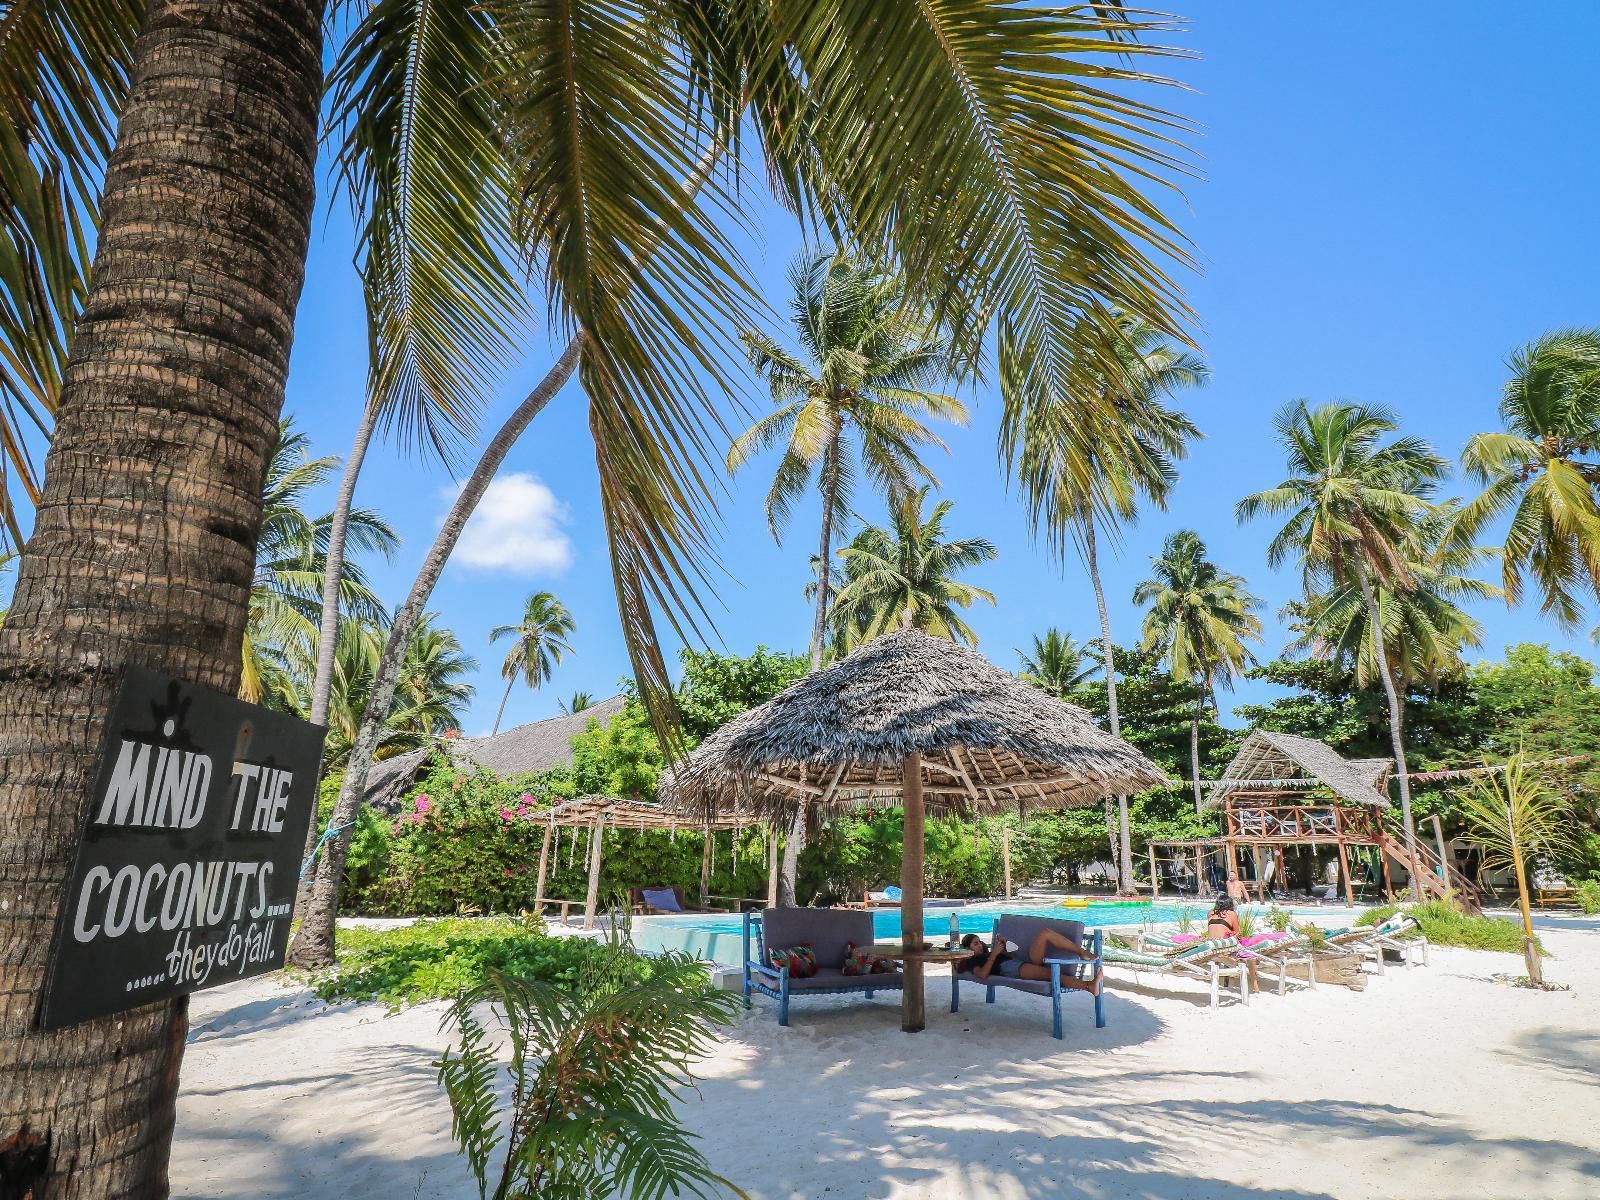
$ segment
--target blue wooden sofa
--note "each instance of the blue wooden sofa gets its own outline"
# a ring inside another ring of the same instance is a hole
[[[1063,974],[1090,980],[1102,966],[1103,942],[1101,931],[1096,929],[1085,943],[1085,927],[1081,922],[1003,913],[996,921],[991,939],[1005,938],[1019,947],[1024,954],[1041,928],[1052,928],[1093,953],[1093,960],[1073,958],[1046,958],[1044,965],[1050,969],[1050,981],[1006,978],[993,973],[987,980],[979,980],[970,972],[952,972],[951,1012],[959,1012],[959,989],[962,981],[972,982],[986,987],[986,1003],[995,1003],[997,988],[1001,987],[1050,998],[1052,1007],[1052,1032],[1055,1039],[1063,1038],[1061,1003]],[[1103,987],[1101,995],[1079,992],[1094,1001],[1096,1028],[1105,1027]]]
[[[900,991],[903,985],[900,971],[849,977],[842,973],[847,942],[864,947],[875,942],[872,912],[858,910],[803,908],[769,908],[760,913],[745,913],[743,923],[743,990],[747,1009],[753,992],[760,992],[778,1000],[778,1024],[788,1026],[790,998],[797,995],[862,993],[870,999],[877,990]],[[816,976],[790,979],[788,968],[774,968],[767,962],[767,948],[783,949],[809,943],[818,961]]]

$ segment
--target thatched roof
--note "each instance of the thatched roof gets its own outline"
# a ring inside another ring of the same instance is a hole
[[[1321,741],[1288,734],[1257,730],[1248,735],[1216,786],[1208,791],[1207,807],[1219,806],[1227,796],[1279,784],[1284,791],[1307,790],[1323,785],[1348,802],[1386,808],[1390,802],[1384,783],[1392,765],[1388,759],[1345,759]],[[1230,790],[1228,781],[1242,781],[1246,786]]]
[[[608,828],[627,830],[660,830],[702,833],[707,832],[707,823],[648,801],[591,794],[563,802],[529,818],[536,824],[549,824],[558,828],[590,827],[603,816]],[[711,831],[741,828],[756,823],[750,814],[732,813],[719,816],[710,822]]]
[[[769,812],[790,811],[799,797],[823,804],[899,804],[903,760],[912,750],[923,753],[924,803],[965,812],[1073,807],[1167,782],[1163,773],[1135,748],[1100,729],[1086,711],[1059,701],[994,666],[978,653],[916,631],[903,631],[869,642],[834,667],[806,676],[772,700],[737,717],[711,735],[661,783],[663,801],[684,811],[716,813],[738,805]]]
[[[620,694],[574,713],[525,724],[486,738],[441,738],[435,744],[375,763],[369,774],[365,802],[392,814],[437,750],[443,750],[453,763],[467,771],[479,766],[503,776],[530,773],[571,765],[571,739],[586,729],[592,717],[604,725],[621,710],[625,700]]]

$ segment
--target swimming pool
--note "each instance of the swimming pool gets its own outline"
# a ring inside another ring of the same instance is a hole
[[[982,902],[955,908],[928,908],[924,910],[924,935],[934,940],[946,935],[953,915],[960,933],[990,934],[996,918],[1003,913],[1052,917],[1083,922],[1088,928],[1170,924],[1178,922],[1184,909],[1197,924],[1202,923],[1210,905],[1203,901],[1184,904],[1163,901],[1121,904],[1099,903],[1068,907],[1056,903]],[[738,966],[742,956],[742,917],[730,914],[688,914],[635,920],[632,940],[642,951],[657,952],[670,949],[686,952],[723,966]],[[874,910],[874,937],[886,941],[900,938],[902,917],[898,908]],[[1295,915],[1332,915],[1329,908],[1290,908]],[[1252,911],[1265,912],[1264,908],[1251,906]]]

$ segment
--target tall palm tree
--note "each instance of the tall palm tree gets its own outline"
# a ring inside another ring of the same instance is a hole
[[[739,204],[736,171],[712,177],[716,158],[748,124],[783,199],[903,267],[913,293],[961,317],[958,346],[1001,334],[1005,417],[1013,425],[1109,360],[1079,318],[1118,306],[1173,327],[1182,311],[1162,264],[1184,256],[1147,183],[1175,179],[1170,118],[1132,93],[1151,79],[1152,24],[1110,5],[1060,9],[958,0],[904,7],[850,0],[605,5],[572,15],[534,1],[378,0],[332,55],[340,64],[370,57],[339,132],[340,177],[354,181],[366,287],[398,307],[370,309],[375,387],[431,378],[418,338],[456,355],[463,339],[498,325],[480,267],[503,212],[520,260],[540,264],[541,300],[566,348],[483,448],[393,624],[375,690],[392,696],[406,645],[461,530],[511,446],[581,363],[622,618],[641,691],[659,717],[671,689],[651,604],[690,626],[714,485],[705,460],[721,442],[716,346],[751,300],[718,223]],[[30,1026],[42,970],[26,932],[53,915],[89,770],[121,664],[137,661],[231,693],[237,686],[262,479],[280,407],[313,210],[324,0],[241,0],[199,7],[170,0],[38,0],[9,12],[0,75],[26,102],[0,105],[18,154],[0,155],[0,188],[8,198],[41,193],[41,180],[86,181],[78,212],[97,220],[94,275],[57,311],[82,316],[48,351],[24,335],[7,348],[60,369],[59,414],[0,655],[10,690],[0,720],[0,843],[31,848],[13,865],[31,898],[0,913],[0,963],[16,999],[0,1017],[0,1127],[49,1130],[54,1154],[48,1192],[72,1163],[80,1192],[136,1192],[162,1178],[171,1132],[182,1004],[165,1003],[60,1032]],[[295,954],[306,965],[329,961],[347,832],[322,860]],[[60,269],[59,230],[71,202],[4,226],[24,260]],[[349,824],[381,729],[375,717],[362,731],[335,811]],[[72,1086],[115,1061],[118,1088]],[[441,148],[437,188],[419,140]],[[1082,417],[1114,429],[1116,416],[1086,403]],[[462,254],[420,253],[447,236]],[[440,301],[428,311],[411,304],[420,287]]]
[[[1095,592],[1100,626],[1100,654],[1107,684],[1108,724],[1113,735],[1120,735],[1115,654],[1111,623],[1098,561],[1098,527],[1115,527],[1135,520],[1141,498],[1162,509],[1176,480],[1176,461],[1186,454],[1189,441],[1200,435],[1191,420],[1166,402],[1179,391],[1203,386],[1210,375],[1205,363],[1137,314],[1119,313],[1107,339],[1113,368],[1103,368],[1090,382],[1092,404],[1115,412],[1120,420],[1114,429],[1079,419],[1078,405],[1037,406],[1028,413],[1016,436],[1020,482],[1032,524],[1058,557],[1064,557],[1069,542],[1079,550]],[[1107,825],[1121,893],[1131,894],[1134,889],[1128,797],[1117,796],[1115,823],[1107,799]]]
[[[238,694],[241,699],[285,709],[291,698],[292,676],[311,673],[317,649],[320,594],[334,519],[332,513],[314,518],[304,508],[308,494],[326,481],[338,464],[334,457],[309,458],[309,437],[294,429],[292,419],[280,419],[278,439],[271,452],[263,492],[263,516],[242,657],[243,667]],[[354,560],[342,561],[340,597],[344,610],[361,623],[383,620],[383,607]],[[372,511],[356,509],[346,515],[351,547],[390,556],[398,545],[398,536],[384,520]]]
[[[1268,562],[1274,566],[1298,557],[1308,595],[1323,581],[1340,587],[1353,584],[1361,596],[1375,640],[1374,662],[1386,694],[1406,845],[1414,864],[1417,860],[1403,732],[1403,709],[1390,664],[1377,587],[1410,592],[1417,582],[1412,566],[1424,519],[1435,511],[1428,500],[1447,467],[1426,442],[1413,437],[1386,438],[1397,431],[1397,422],[1386,410],[1357,404],[1328,403],[1312,408],[1304,400],[1288,404],[1274,419],[1279,440],[1286,452],[1290,476],[1275,487],[1246,497],[1236,507],[1240,522],[1262,515],[1288,516],[1268,547]],[[1417,870],[1410,871],[1413,897],[1423,898]]]
[[[1165,540],[1161,554],[1152,560],[1153,577],[1139,584],[1133,595],[1134,604],[1150,606],[1143,623],[1142,649],[1161,655],[1173,677],[1193,682],[1199,689],[1191,719],[1191,777],[1197,814],[1204,809],[1204,799],[1200,781],[1199,726],[1208,699],[1215,708],[1217,685],[1229,686],[1255,660],[1246,643],[1261,639],[1262,623],[1255,614],[1262,602],[1247,589],[1242,576],[1223,571],[1209,559],[1204,543],[1193,530],[1179,530]]]
[[[488,638],[492,644],[507,636],[514,639],[501,667],[501,675],[508,681],[498,710],[493,732],[497,733],[513,686],[520,675],[530,689],[537,689],[548,681],[553,669],[572,649],[567,640],[575,630],[575,622],[566,607],[549,591],[537,591],[528,596],[522,618],[518,624],[496,626]]]
[[[1461,649],[1482,645],[1483,626],[1459,605],[1462,601],[1503,598],[1502,590],[1470,574],[1495,555],[1493,551],[1461,541],[1458,504],[1451,501],[1419,519],[1417,537],[1408,562],[1413,584],[1408,590],[1375,585],[1384,650],[1397,687],[1404,690],[1417,683],[1430,683],[1462,668]],[[1361,590],[1354,584],[1332,585],[1286,608],[1297,636],[1287,651],[1349,664],[1363,686],[1377,681],[1377,642]]]
[[[1030,651],[1017,650],[1022,666],[1021,678],[1059,699],[1066,699],[1093,676],[1098,667],[1087,659],[1084,649],[1071,637],[1052,627],[1041,637],[1035,634]]]
[[[1479,433],[1469,440],[1461,459],[1469,477],[1484,486],[1480,495],[1465,506],[1461,514],[1462,535],[1471,541],[1494,519],[1510,513],[1502,557],[1504,596],[1513,605],[1522,597],[1524,572],[1531,573],[1542,598],[1542,609],[1571,629],[1581,618],[1580,586],[1600,598],[1600,507],[1596,495],[1600,471],[1600,329],[1567,329],[1550,332],[1514,353],[1507,364],[1512,375],[1504,387],[1499,409],[1504,431]]]
[[[594,706],[595,700],[591,694],[583,691],[573,692],[572,698],[560,702],[561,712],[566,715],[572,715],[586,710]]]
[[[890,527],[867,526],[839,553],[845,567],[845,580],[834,601],[833,620],[844,651],[898,629],[914,628],[973,647],[979,639],[958,613],[979,599],[995,603],[992,592],[960,581],[956,575],[997,557],[995,546],[983,537],[945,541],[944,523],[954,502],[941,500],[926,516],[922,510],[929,489],[920,487],[889,509]]]
[[[778,408],[735,439],[727,458],[728,469],[736,472],[761,451],[781,445],[784,450],[765,504],[770,529],[778,541],[794,505],[817,474],[821,501],[818,583],[810,647],[811,669],[821,667],[826,634],[834,531],[851,509],[855,461],[894,505],[920,484],[937,484],[919,453],[926,446],[946,447],[922,422],[930,416],[965,424],[967,411],[957,399],[930,389],[950,374],[950,348],[926,314],[908,303],[902,279],[846,252],[802,254],[790,269],[791,314],[802,353],[797,356],[760,330],[745,330],[740,336],[752,366],[765,381]]]

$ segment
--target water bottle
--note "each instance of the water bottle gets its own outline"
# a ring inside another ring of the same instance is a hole
[[[960,943],[960,936],[958,915],[953,911],[949,918],[949,937],[948,948],[952,950],[956,949]]]

